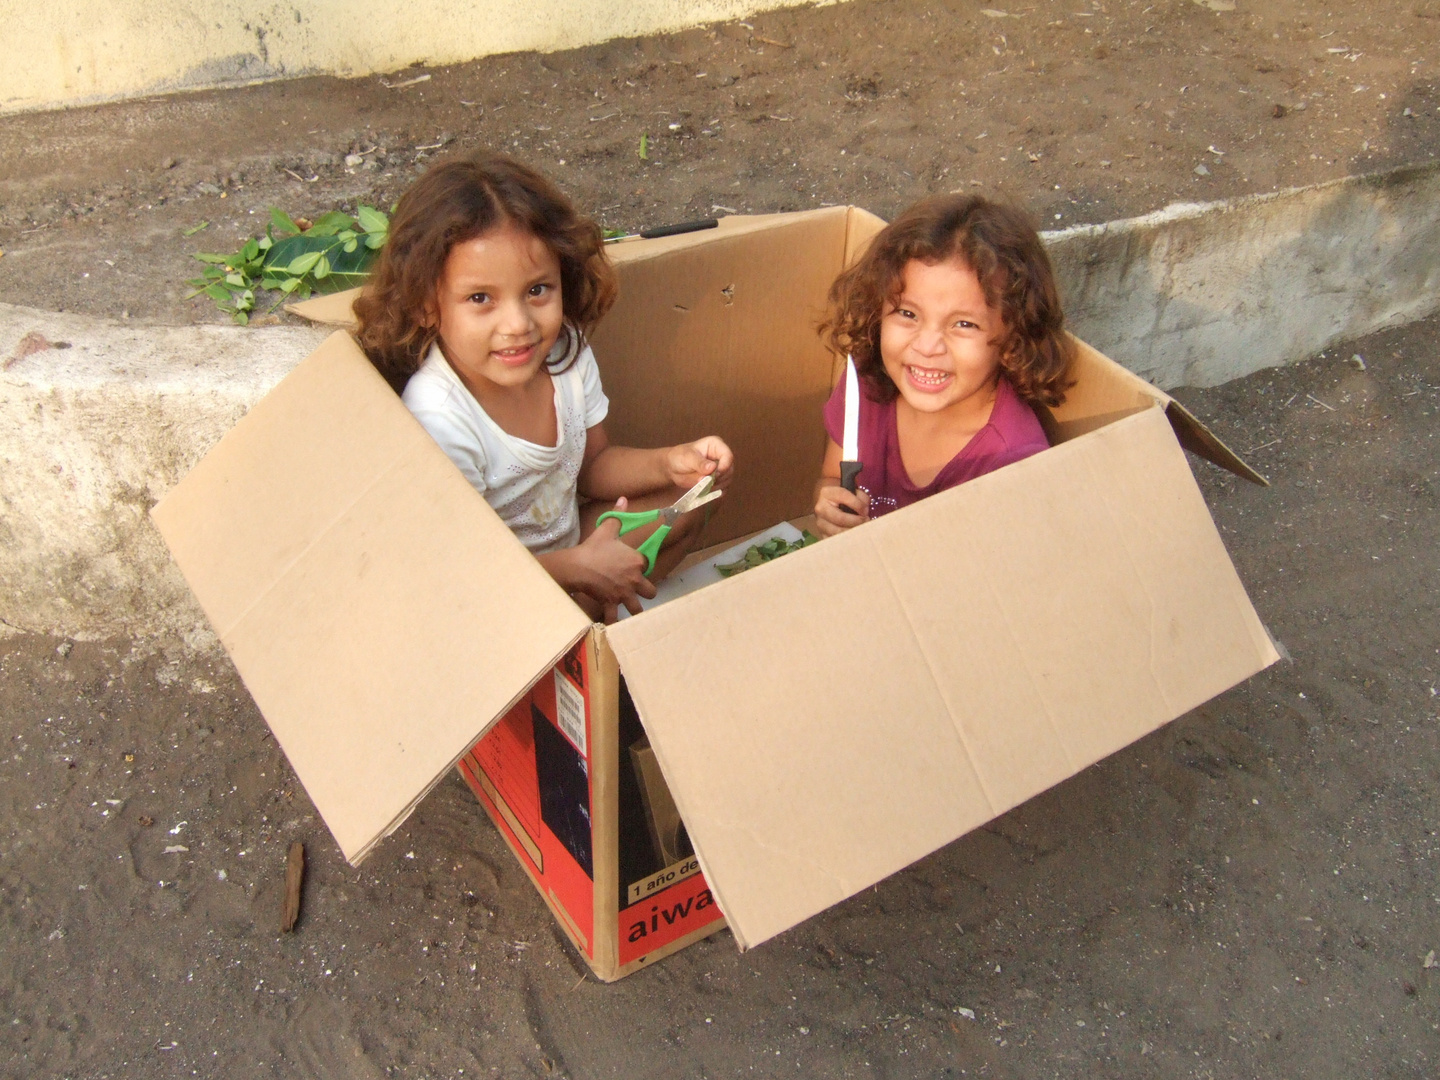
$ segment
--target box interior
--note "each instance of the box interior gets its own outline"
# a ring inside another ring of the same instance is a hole
[[[924,855],[1271,663],[1276,652],[1238,583],[1176,437],[1230,468],[1244,466],[1162,393],[1083,345],[1074,390],[1045,420],[1059,444],[1045,453],[592,634],[618,658],[635,709],[622,725],[647,736],[705,874],[742,947],[757,943]],[[249,414],[153,512],[156,522],[286,753],[349,860],[357,863],[589,628],[588,622],[438,450],[348,336],[335,335]],[[724,222],[716,231],[616,246],[622,298],[594,336],[617,443],[656,446],[718,433],[737,451],[737,478],[714,514],[705,542],[723,543],[806,513],[825,438],[820,412],[840,367],[813,333],[832,277],[882,224],[862,210],[841,208]],[[621,892],[637,879],[638,863],[605,886]],[[327,312],[348,313],[348,299],[329,297]],[[618,761],[619,784],[641,781]]]

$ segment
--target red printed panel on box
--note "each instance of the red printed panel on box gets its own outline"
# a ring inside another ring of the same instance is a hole
[[[545,677],[473,748],[460,764],[462,774],[499,827],[514,845],[544,894],[564,912],[570,929],[583,941],[585,954],[593,956],[593,812],[590,782],[590,728],[589,673],[583,640]]]
[[[723,917],[695,860],[693,856],[644,881],[631,885],[627,899],[632,901],[618,913],[619,964],[623,966]]]

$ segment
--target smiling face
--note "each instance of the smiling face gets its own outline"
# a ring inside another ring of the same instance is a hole
[[[558,338],[563,324],[560,263],[544,241],[508,223],[452,247],[436,290],[434,315],[444,356],[476,397],[498,390],[523,387],[536,375]]]
[[[904,267],[899,297],[885,309],[880,328],[880,351],[885,371],[898,388],[903,401],[918,412],[932,413],[988,407],[1000,368],[1001,354],[999,345],[1005,330],[1001,314],[988,304],[975,272],[961,260],[953,259],[935,264],[913,260]]]

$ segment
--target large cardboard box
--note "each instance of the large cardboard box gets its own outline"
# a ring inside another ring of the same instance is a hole
[[[1233,569],[1180,447],[1259,479],[1168,396],[1083,346],[1069,399],[1045,418],[1056,445],[1047,452],[610,627],[591,624],[450,464],[344,332],[337,332],[264,398],[153,511],[155,521],[288,758],[348,859],[358,864],[456,764],[575,944],[601,978],[616,978],[725,924],[746,949],[831,906],[1101,759],[1275,661],[1278,655]],[[726,219],[713,231],[616,246],[622,298],[595,335],[616,443],[659,446],[715,431],[737,451],[737,476],[711,523],[710,541],[731,539],[807,513],[824,438],[820,410],[839,369],[813,332],[830,281],[881,225],[865,211],[841,207],[797,214]],[[656,789],[656,764],[669,791],[651,790],[651,810],[673,798],[695,853],[665,866],[674,836],[637,855],[646,785]]]

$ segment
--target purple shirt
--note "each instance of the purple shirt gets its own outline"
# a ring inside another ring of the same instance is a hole
[[[988,423],[925,486],[914,485],[903,463],[898,439],[896,403],[882,404],[872,401],[861,384],[858,441],[858,452],[863,466],[858,485],[871,495],[870,516],[877,517],[1047,449],[1049,444],[1035,412],[1018,395],[1003,375],[998,381],[994,406]],[[844,398],[845,379],[840,379],[824,409],[824,422],[830,438],[843,446]]]

